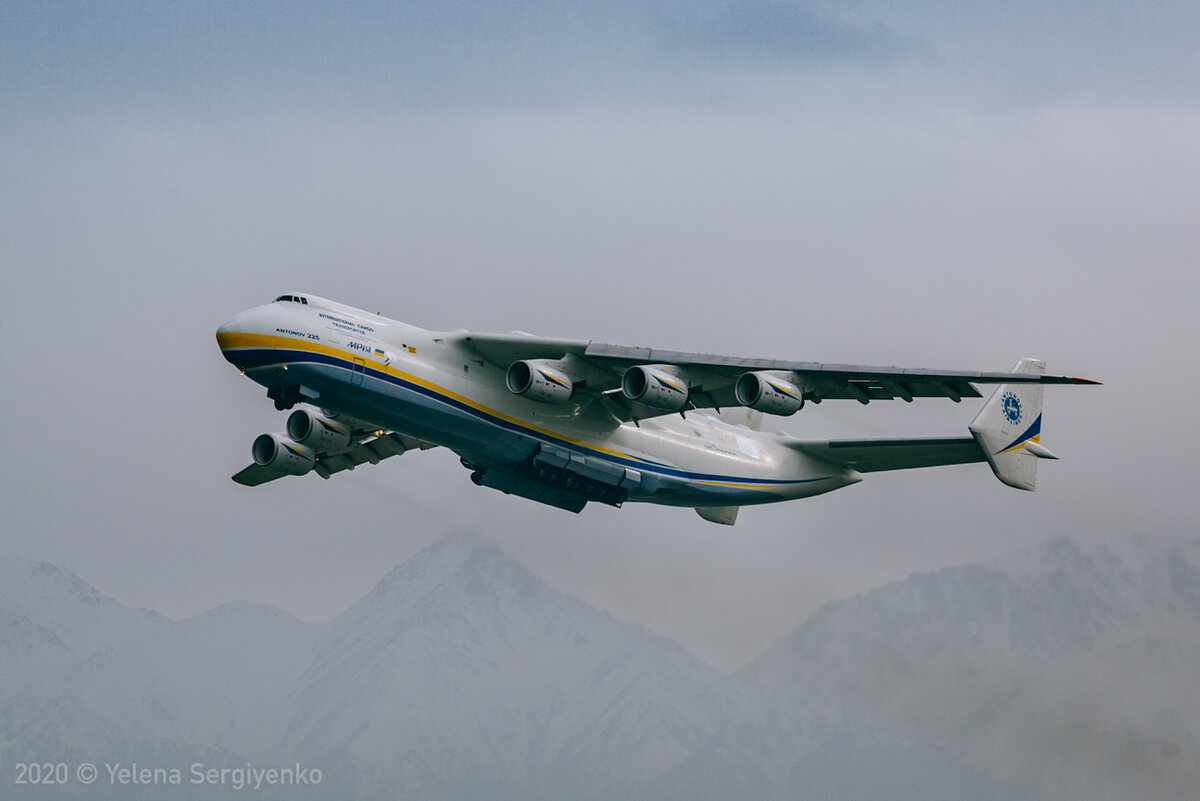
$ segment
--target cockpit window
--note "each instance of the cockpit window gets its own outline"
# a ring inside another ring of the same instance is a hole
[[[308,304],[308,299],[302,296],[286,295],[281,295],[275,299],[275,302],[294,302],[306,305]]]

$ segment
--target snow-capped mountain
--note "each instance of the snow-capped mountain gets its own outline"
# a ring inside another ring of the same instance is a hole
[[[1200,673],[1200,570],[1192,561],[1196,546],[1128,547],[1124,560],[1103,547],[1084,551],[1064,538],[1036,550],[989,566],[969,565],[920,574],[853,598],[830,603],[746,669],[741,676],[784,709],[813,706],[851,732],[886,732],[889,742],[925,750],[949,772],[965,770],[996,797],[1095,798],[1189,798],[1200,783],[1200,697],[1193,689]],[[802,754],[812,740],[811,710],[780,720]],[[940,783],[925,793],[953,797],[960,794],[953,783]]]
[[[28,762],[116,764],[141,759],[143,764],[189,765],[193,762],[245,765],[243,758],[225,748],[222,742],[272,710],[308,663],[314,628],[275,609],[237,601],[180,622],[148,610],[128,608],[106,597],[68,571],[46,563],[0,560],[0,764],[7,766]],[[123,789],[103,781],[95,787],[26,788],[46,799],[61,789],[71,797],[121,797]]]
[[[677,645],[552,589],[488,540],[458,534],[439,541],[385,576],[371,592],[331,622],[313,626],[266,607],[236,601],[182,622],[119,605],[65,570],[43,563],[0,561],[0,764],[40,761],[282,766],[300,762],[323,771],[320,787],[267,788],[259,798],[798,798],[1191,799],[1200,779],[1200,542],[1126,542],[1120,549],[1082,548],[1065,538],[1001,561],[928,572],[826,606],[738,674],[723,677]],[[16,798],[119,798],[131,791],[103,780],[90,787],[14,787]],[[223,797],[221,788],[175,788],[173,797]]]
[[[343,752],[356,765],[371,766],[372,781],[363,784],[368,794],[393,797],[415,787],[422,798],[457,798],[479,793],[491,798],[609,797],[622,794],[677,765],[714,732],[721,717],[720,676],[678,646],[555,591],[489,541],[464,534],[437,542],[385,577],[366,597],[321,629],[312,664],[259,738],[279,745],[281,752],[316,761],[324,754]]]

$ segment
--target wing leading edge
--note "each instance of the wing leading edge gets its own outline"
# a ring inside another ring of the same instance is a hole
[[[462,333],[462,341],[494,365],[506,369],[517,360],[575,360],[575,365],[585,365],[586,380],[577,384],[574,392],[602,395],[624,410],[628,419],[643,419],[677,411],[651,407],[628,399],[621,392],[623,374],[633,366],[667,367],[687,386],[687,408],[724,408],[738,405],[734,385],[746,373],[772,374],[795,385],[806,402],[820,403],[825,400],[855,400],[865,405],[872,401],[900,399],[910,403],[917,398],[947,398],[955,402],[983,396],[975,385],[1019,384],[1095,384],[1100,382],[1063,375],[1040,375],[1003,372],[952,371],[735,357],[598,343],[581,340],[553,339],[517,334]]]
[[[584,357],[627,367],[636,364],[665,364],[697,368],[733,382],[744,372],[765,371],[792,373],[803,382],[806,398],[818,402],[827,399],[850,399],[865,403],[871,400],[888,400],[898,398],[908,401],[918,397],[942,397],[957,401],[969,397],[983,397],[973,384],[1031,383],[1052,384],[1097,384],[1093,380],[1059,375],[1031,375],[1006,372],[944,371],[925,369],[856,365],[735,357],[589,343],[584,353]]]

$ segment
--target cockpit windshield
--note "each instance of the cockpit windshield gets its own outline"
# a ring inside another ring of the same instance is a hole
[[[291,302],[300,303],[306,305],[309,303],[306,297],[294,295],[281,295],[275,299],[275,302]]]

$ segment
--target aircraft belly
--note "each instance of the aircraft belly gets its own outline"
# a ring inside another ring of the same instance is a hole
[[[349,370],[325,365],[311,365],[294,370],[307,378],[319,392],[316,404],[367,422],[447,447],[459,453],[470,453],[491,461],[515,463],[529,457],[537,448],[536,440],[515,432],[505,431],[451,404],[412,388],[380,378],[369,371],[360,385],[350,384],[346,376]]]
[[[271,364],[248,371],[253,379],[271,388],[300,387],[302,398],[322,407],[452,449],[479,468],[492,464],[522,465],[532,459],[622,488],[623,499],[679,506],[736,506],[760,504],[820,494],[855,482],[860,478],[773,443],[773,436],[722,423],[708,414],[619,424],[589,408],[547,409],[482,380],[470,379],[417,363],[403,365],[405,371],[369,362],[356,367],[348,359],[292,359],[286,372]]]
[[[777,444],[774,436],[728,425],[706,415],[695,415],[686,420],[662,419],[637,427],[626,425],[614,437],[663,461],[687,467],[677,472],[682,482],[670,491],[641,496],[631,494],[630,499],[677,506],[731,506],[754,505],[817,495],[860,481],[858,475],[820,462]]]

